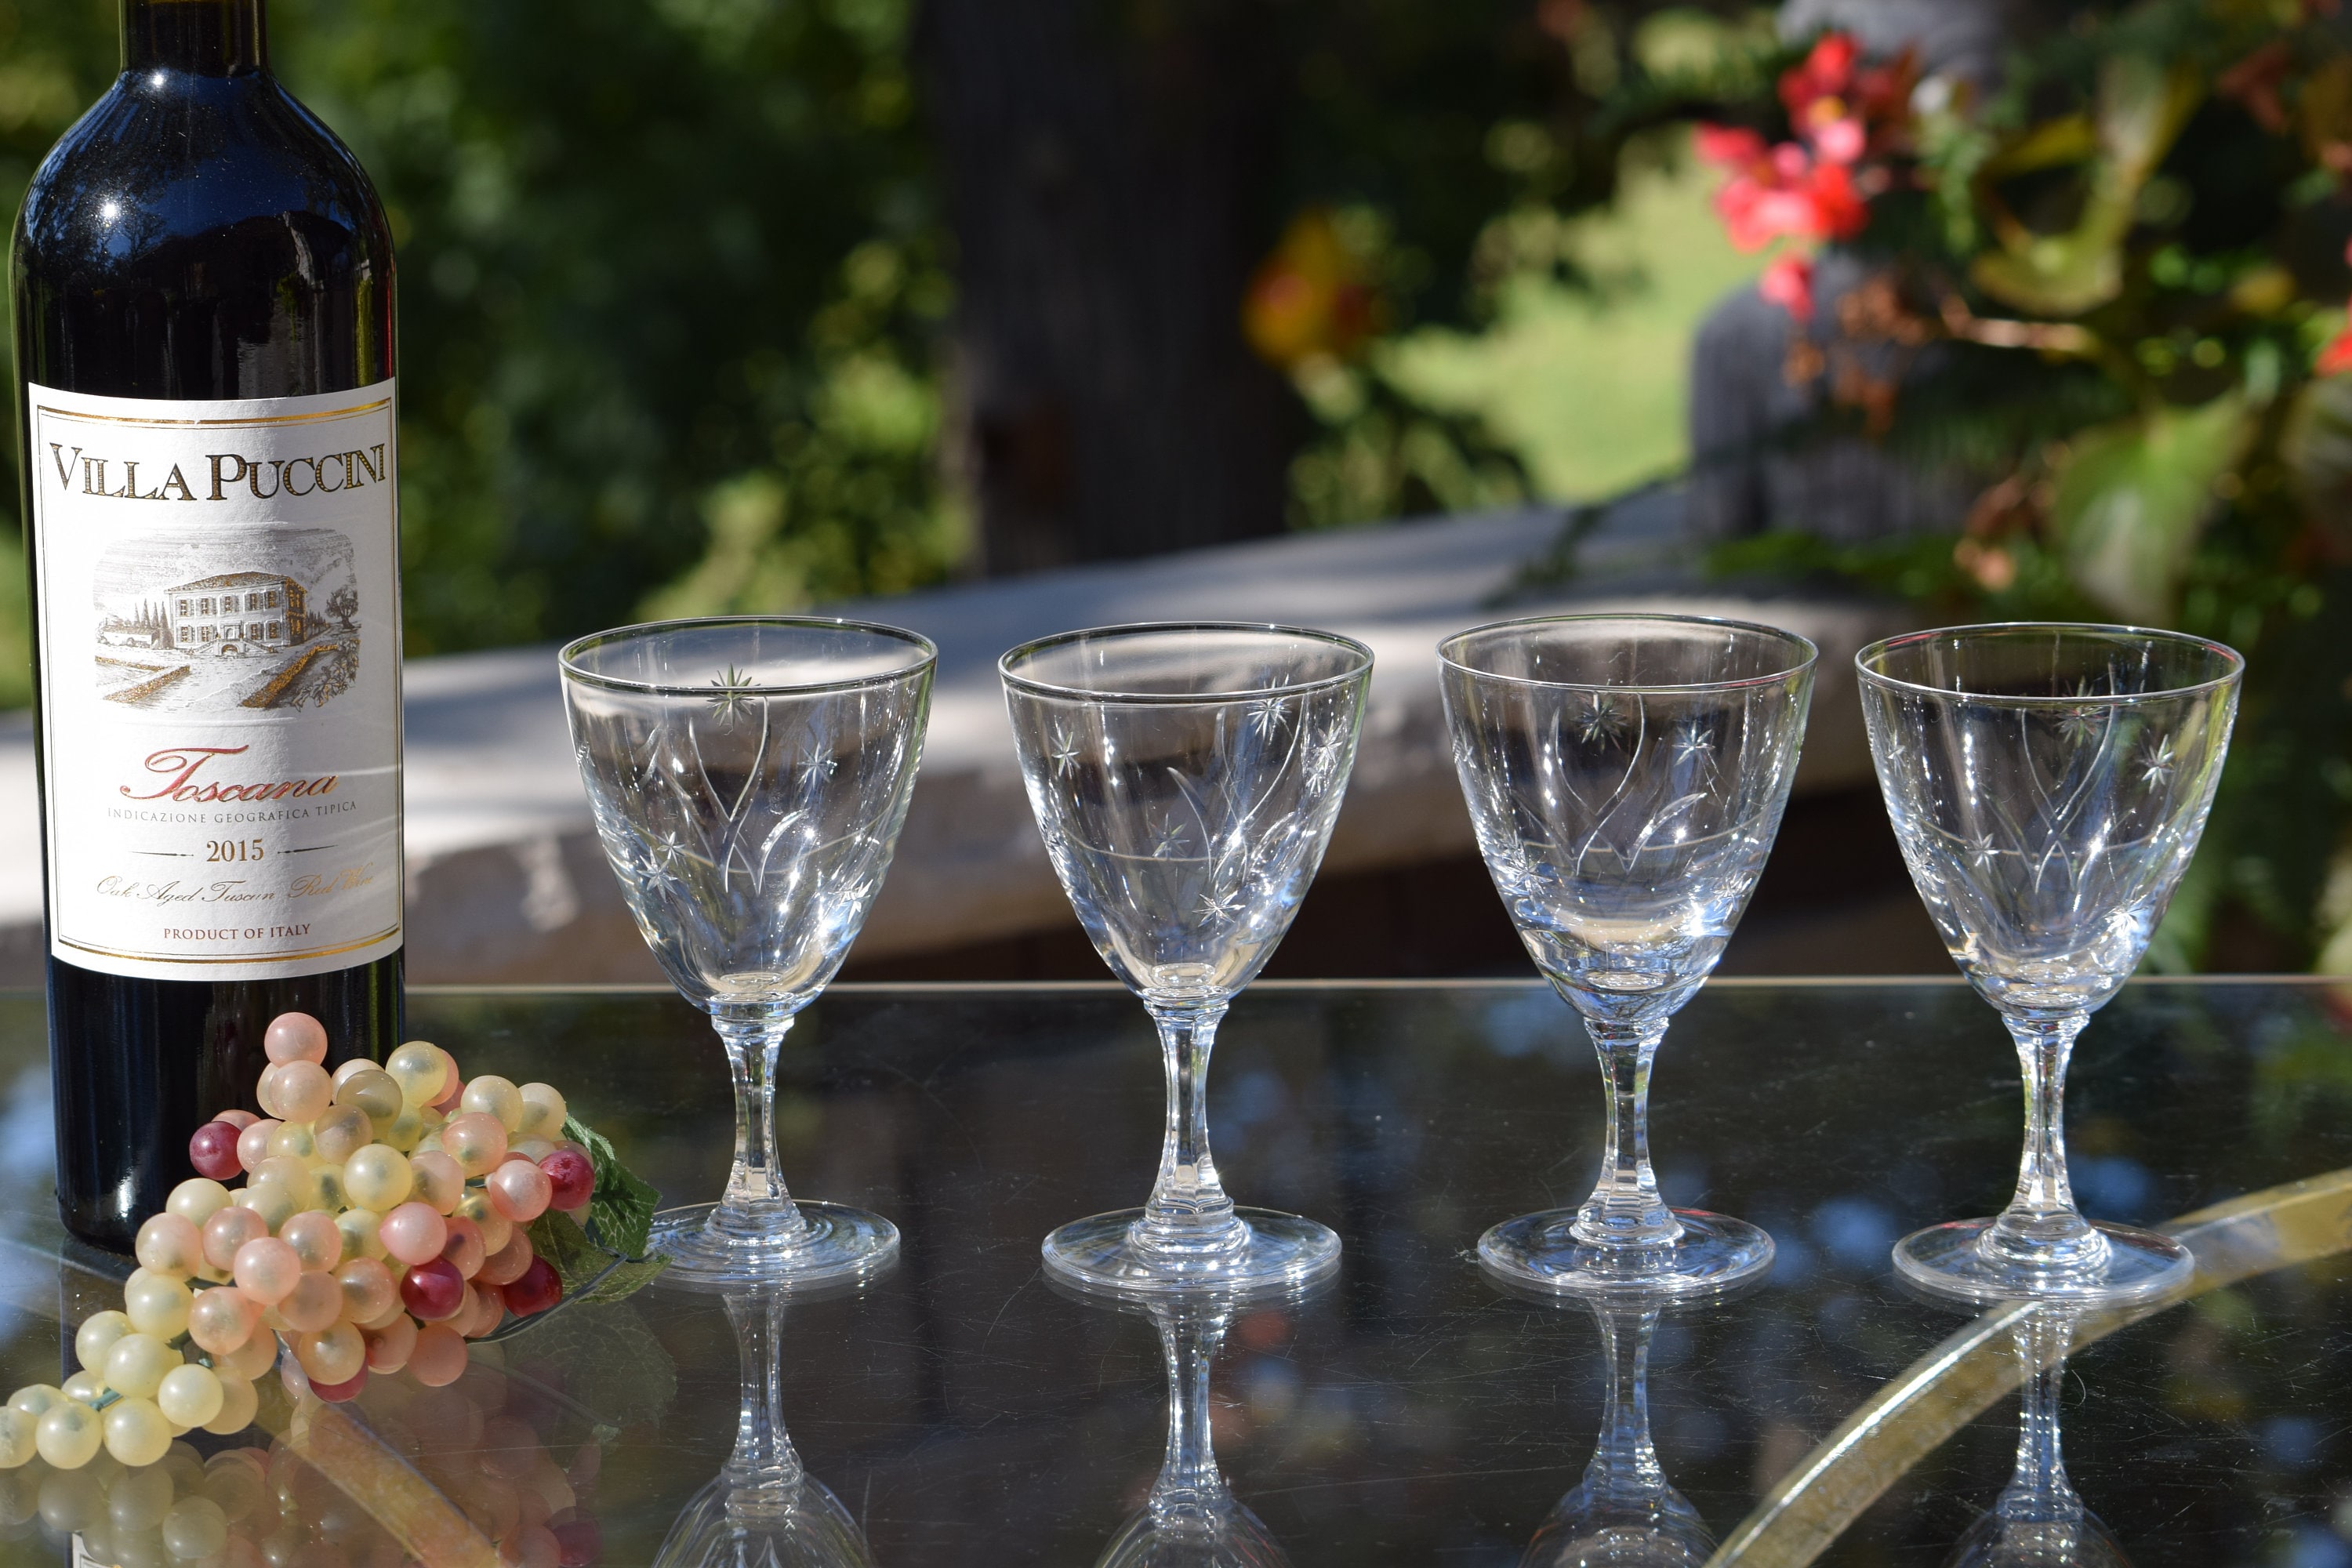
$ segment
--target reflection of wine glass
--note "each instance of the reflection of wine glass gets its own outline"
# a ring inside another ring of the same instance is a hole
[[[1233,997],[1257,974],[1286,931],[1326,848],[1352,763],[1372,655],[1360,644],[1330,634],[1269,626],[1171,624],[1068,633],[1010,650],[999,663],[1028,795],[1051,860],[1085,931],[1112,971],[1141,998],[1160,1031],[1169,1092],[1161,1166],[1147,1205],[1066,1224],[1045,1241],[1047,1268],[1078,1284],[1111,1290],[1237,1289],[1304,1281],[1337,1267],[1339,1239],[1325,1226],[1295,1215],[1236,1207],[1223,1187],[1207,1140],[1205,1079],[1215,1031]]]
[[[2012,1326],[2012,1341],[2021,1362],[2021,1387],[2019,1441],[2013,1476],[1995,1503],[1964,1535],[1946,1561],[1947,1568],[2128,1568],[2127,1560],[2105,1526],[2087,1510],[2068,1479],[2063,1463],[2058,1404],[2073,1323],[2072,1308],[2037,1305],[2024,1310]]]
[[[774,1163],[772,1135],[775,1060],[792,1021],[836,972],[878,891],[908,807],[923,738],[935,651],[924,638],[892,628],[827,620],[748,617],[656,624],[594,635],[565,647],[560,658],[572,739],[603,846],[642,933],[674,986],[710,1015],[734,1073],[735,1162],[721,1202],[669,1211],[654,1237],[674,1276],[717,1283],[774,1283],[867,1274],[895,1254],[898,1234],[888,1221],[852,1207],[792,1199]]]
[[[1090,1305],[1108,1301],[1151,1319],[1160,1337],[1169,1386],[1167,1440],[1163,1462],[1143,1508],[1120,1528],[1097,1561],[1097,1568],[1289,1568],[1289,1559],[1261,1521],[1234,1498],[1216,1464],[1212,1443],[1210,1375],[1227,1327],[1241,1306],[1300,1301],[1304,1293],[1297,1289],[1244,1292],[1107,1292],[1081,1286],[1064,1292]]]
[[[1758,1226],[1717,1215],[1670,1208],[1660,1194],[1647,1149],[1647,1100],[1653,1061],[1671,1018],[1714,970],[1761,870],[1788,798],[1808,710],[1816,650],[1804,638],[1769,627],[1678,616],[1599,615],[1530,619],[1473,629],[1442,643],[1443,691],[1461,783],[1491,878],[1537,966],[1581,1017],[1599,1054],[1610,1097],[1601,1180],[1580,1208],[1531,1214],[1492,1227],[1478,1244],[1486,1265],[1521,1282],[1565,1292],[1709,1292],[1769,1268],[1774,1244]]]
[[[2027,1133],[2014,1197],[2000,1216],[1930,1226],[1896,1245],[1896,1268],[1921,1289],[1965,1299],[2046,1298],[2114,1301],[2156,1298],[2189,1280],[2193,1262],[2181,1243],[2153,1232],[2086,1220],[2074,1204],[2062,1129],[2064,1075],[2075,1037],[2134,970],[2196,847],[2222,769],[2244,661],[2232,650],[2198,638],[2122,627],[2050,624],[1966,627],[1914,634],[1874,644],[1855,656],[1870,746],[1890,817],[1916,889],[1963,974],[2000,1014],[2020,1056],[2026,1089]]]
[[[740,1397],[737,1442],[722,1472],[698,1492],[673,1523],[655,1557],[656,1568],[870,1568],[873,1557],[861,1530],[830,1489],[805,1470],[783,1425],[781,1394],[781,1336],[788,1300],[810,1300],[810,1293],[753,1289],[727,1291],[724,1303],[737,1335],[740,1363]]]
[[[1649,1423],[1646,1382],[1648,1354],[1661,1310],[1599,1299],[1588,1302],[1601,1335],[1606,1403],[1594,1452],[1580,1484],[1561,1498],[1521,1556],[1521,1568],[1698,1568],[1712,1553],[1715,1543],[1695,1508],[1669,1485],[1656,1454]]]

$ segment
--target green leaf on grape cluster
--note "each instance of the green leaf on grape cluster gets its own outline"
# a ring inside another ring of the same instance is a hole
[[[568,1118],[564,1135],[587,1149],[594,1170],[594,1191],[589,1208],[589,1231],[598,1246],[628,1259],[641,1259],[647,1249],[652,1221],[659,1202],[659,1192],[625,1167],[609,1141],[575,1118]]]

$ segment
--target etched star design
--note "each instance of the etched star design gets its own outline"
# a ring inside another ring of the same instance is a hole
[[[1185,830],[1181,824],[1171,818],[1163,820],[1153,827],[1151,854],[1153,858],[1168,858],[1181,852],[1186,837]]]
[[[2072,744],[2084,744],[2095,739],[2099,731],[2101,715],[2099,710],[2090,707],[2068,710],[2060,719],[2059,729],[2062,739]],[[2074,696],[2088,701],[2095,696],[2091,682],[2086,679],[2079,682]]]
[[[1221,921],[1238,920],[1244,910],[1245,903],[1239,886],[1220,889],[1213,884],[1202,890],[1196,903],[1196,910],[1203,919]]]
[[[1678,763],[1688,763],[1708,759],[1712,756],[1717,742],[1713,733],[1696,722],[1687,722],[1676,728],[1671,742],[1674,759]]]
[[[1616,737],[1624,729],[1624,719],[1612,700],[1594,693],[1585,698],[1582,708],[1572,715],[1570,721],[1580,739],[1587,744],[1599,744]]]
[[[1252,704],[1245,721],[1252,735],[1262,743],[1269,742],[1278,736],[1288,724],[1290,716],[1284,703],[1279,699],[1265,699]]]
[[[751,683],[750,675],[739,670],[730,663],[722,674],[713,679],[712,685],[719,689],[709,700],[721,730],[730,730],[739,717],[748,710],[751,700],[748,692]]]
[[[2167,735],[2144,748],[2137,763],[2141,785],[2146,790],[2154,790],[2168,784],[2176,767],[2172,738]]]
[[[1076,769],[1081,757],[1076,737],[1057,724],[1049,736],[1046,754],[1056,775],[1066,776]]]
[[[1993,836],[1988,831],[1974,836],[1969,839],[1968,858],[1971,866],[1981,871],[1990,870],[1994,854]]]

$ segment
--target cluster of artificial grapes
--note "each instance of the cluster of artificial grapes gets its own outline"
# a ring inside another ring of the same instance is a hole
[[[0,1479],[0,1542],[38,1530],[79,1539],[83,1561],[110,1567],[263,1568],[280,1563],[338,1563],[358,1568],[391,1568],[413,1561],[397,1537],[366,1511],[362,1476],[330,1478],[280,1441],[267,1447],[233,1447],[204,1459],[185,1442],[174,1442],[156,1464],[131,1468],[102,1454],[81,1469],[58,1470],[38,1460]],[[423,1475],[514,1568],[587,1568],[601,1557],[601,1536],[590,1506],[602,1454],[594,1441],[581,1443],[567,1465],[550,1451],[532,1419],[532,1401],[499,1369],[476,1363],[456,1385],[427,1389],[399,1379],[377,1382],[360,1403],[381,1448]]]
[[[189,1429],[234,1434],[253,1420],[257,1402],[251,1381],[277,1363],[281,1339],[312,1392],[331,1403],[352,1399],[373,1373],[407,1370],[428,1387],[449,1384],[467,1368],[466,1341],[556,1304],[562,1289],[553,1268],[535,1256],[524,1227],[551,1207],[576,1214],[593,1195],[593,1165],[580,1145],[562,1140],[567,1108],[556,1089],[485,1076],[465,1082],[448,1053],[423,1041],[401,1046],[382,1068],[362,1059],[328,1074],[325,1029],[309,1015],[287,1013],[269,1025],[258,1098],[269,1118],[232,1111],[197,1131],[190,1148],[199,1176],[180,1184],[139,1231],[122,1310],[92,1315],[75,1337],[80,1371],[63,1384],[20,1389],[0,1411],[0,1469],[39,1458],[60,1470],[81,1468],[102,1450],[125,1466],[152,1466]],[[241,1171],[249,1180],[235,1192],[222,1183]]]

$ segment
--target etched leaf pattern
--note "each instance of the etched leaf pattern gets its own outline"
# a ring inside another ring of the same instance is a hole
[[[835,970],[880,888],[917,772],[927,680],[803,697],[757,692],[730,668],[701,699],[572,695],[574,739],[602,842],[642,934],[671,977],[689,996],[778,1000],[812,994]]]

